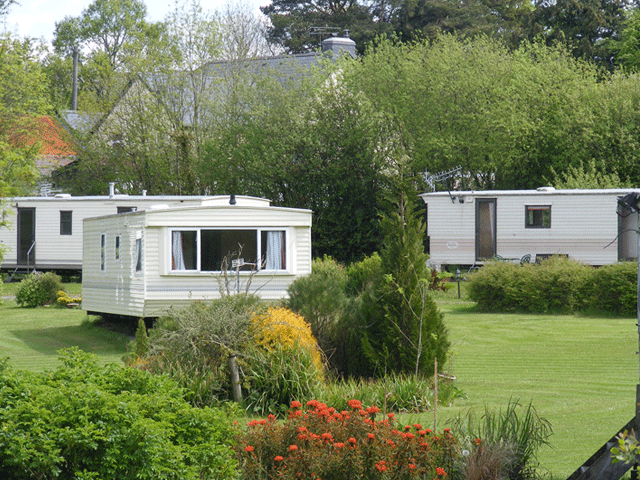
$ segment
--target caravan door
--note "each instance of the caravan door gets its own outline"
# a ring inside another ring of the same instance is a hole
[[[482,198],[476,200],[476,240],[475,244],[476,256],[477,261],[485,260],[493,258],[496,254],[496,204],[497,200],[494,198]]]
[[[35,222],[36,208],[17,208],[17,265],[35,267]]]

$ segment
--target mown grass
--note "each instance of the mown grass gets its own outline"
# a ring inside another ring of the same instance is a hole
[[[10,357],[10,364],[17,368],[35,371],[41,371],[55,366],[58,356],[57,351],[64,348],[75,347],[98,355],[101,363],[121,363],[129,338],[124,332],[105,327],[98,317],[91,317],[81,310],[56,307],[32,308],[19,308],[14,300],[6,298],[15,292],[15,284],[4,284],[2,294],[5,298],[0,307],[0,357]],[[80,294],[79,284],[69,284],[64,287],[71,294]]]
[[[443,428],[454,418],[471,409],[481,415],[487,405],[492,410],[505,409],[511,399],[519,399],[524,407],[531,402],[541,416],[550,421],[554,432],[550,439],[551,447],[544,447],[538,452],[542,471],[555,479],[566,478],[633,417],[635,410],[635,392],[639,371],[637,351],[638,335],[635,318],[622,318],[478,313],[471,302],[465,300],[463,283],[462,300],[457,300],[457,287],[436,295],[437,303],[444,312],[452,343],[452,357],[445,370],[456,377],[456,386],[467,394],[467,399],[457,399],[452,406],[438,408],[438,429]],[[56,351],[60,348],[76,346],[99,355],[101,362],[120,362],[128,340],[126,335],[100,327],[82,311],[56,308],[25,309],[16,307],[14,302],[6,300],[0,308],[0,356],[9,356],[14,366],[31,370],[50,368],[57,358]],[[434,413],[429,412],[421,415],[402,415],[403,421],[433,425]],[[12,287],[5,285],[3,295],[9,295]]]
[[[550,421],[553,429],[549,447],[542,447],[539,452],[540,468],[554,478],[566,478],[634,416],[639,372],[638,347],[638,333],[635,318],[625,318],[477,313],[470,302],[459,301],[450,293],[438,296],[439,305],[444,312],[452,343],[452,358],[447,370],[457,378],[456,385],[467,394],[467,400],[458,400],[451,407],[438,409],[439,426],[471,409],[481,415],[487,405],[492,410],[505,409],[510,399],[519,399],[524,407],[531,402],[541,416]],[[433,423],[433,414],[420,417],[423,424]]]

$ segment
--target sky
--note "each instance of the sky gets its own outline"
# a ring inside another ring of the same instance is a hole
[[[94,0],[17,0],[21,5],[12,5],[9,12],[0,25],[0,32],[10,32],[22,37],[44,38],[47,42],[51,42],[55,28],[55,23],[60,21],[66,16],[78,17]],[[154,22],[162,20],[174,7],[174,0],[146,0],[149,21]],[[228,0],[200,0],[202,8],[206,10],[215,10],[220,9],[226,4]],[[270,0],[244,0],[253,7],[259,13],[258,6],[270,4]]]

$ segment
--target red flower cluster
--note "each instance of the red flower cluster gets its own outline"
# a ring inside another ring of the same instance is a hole
[[[440,439],[419,424],[403,426],[396,425],[394,414],[389,414],[376,422],[376,416],[381,410],[373,405],[365,409],[358,399],[347,402],[351,411],[338,411],[316,400],[309,401],[305,409],[300,402],[293,401],[286,421],[276,423],[274,419],[248,421],[248,428],[238,433],[236,450],[242,471],[241,478],[248,480],[261,478],[286,479],[309,478],[309,472],[313,472],[312,478],[380,478],[381,472],[399,479],[426,478],[441,480],[452,465],[456,454],[455,440],[447,428]]]

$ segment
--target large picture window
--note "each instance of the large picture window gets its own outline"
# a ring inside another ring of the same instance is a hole
[[[539,205],[537,206],[525,206],[525,228],[550,228],[551,224],[551,205]]]
[[[286,270],[286,238],[284,230],[250,229],[200,229],[177,230],[171,231],[171,271],[220,271],[224,268],[231,268],[233,260],[242,259],[243,263],[239,270]]]

